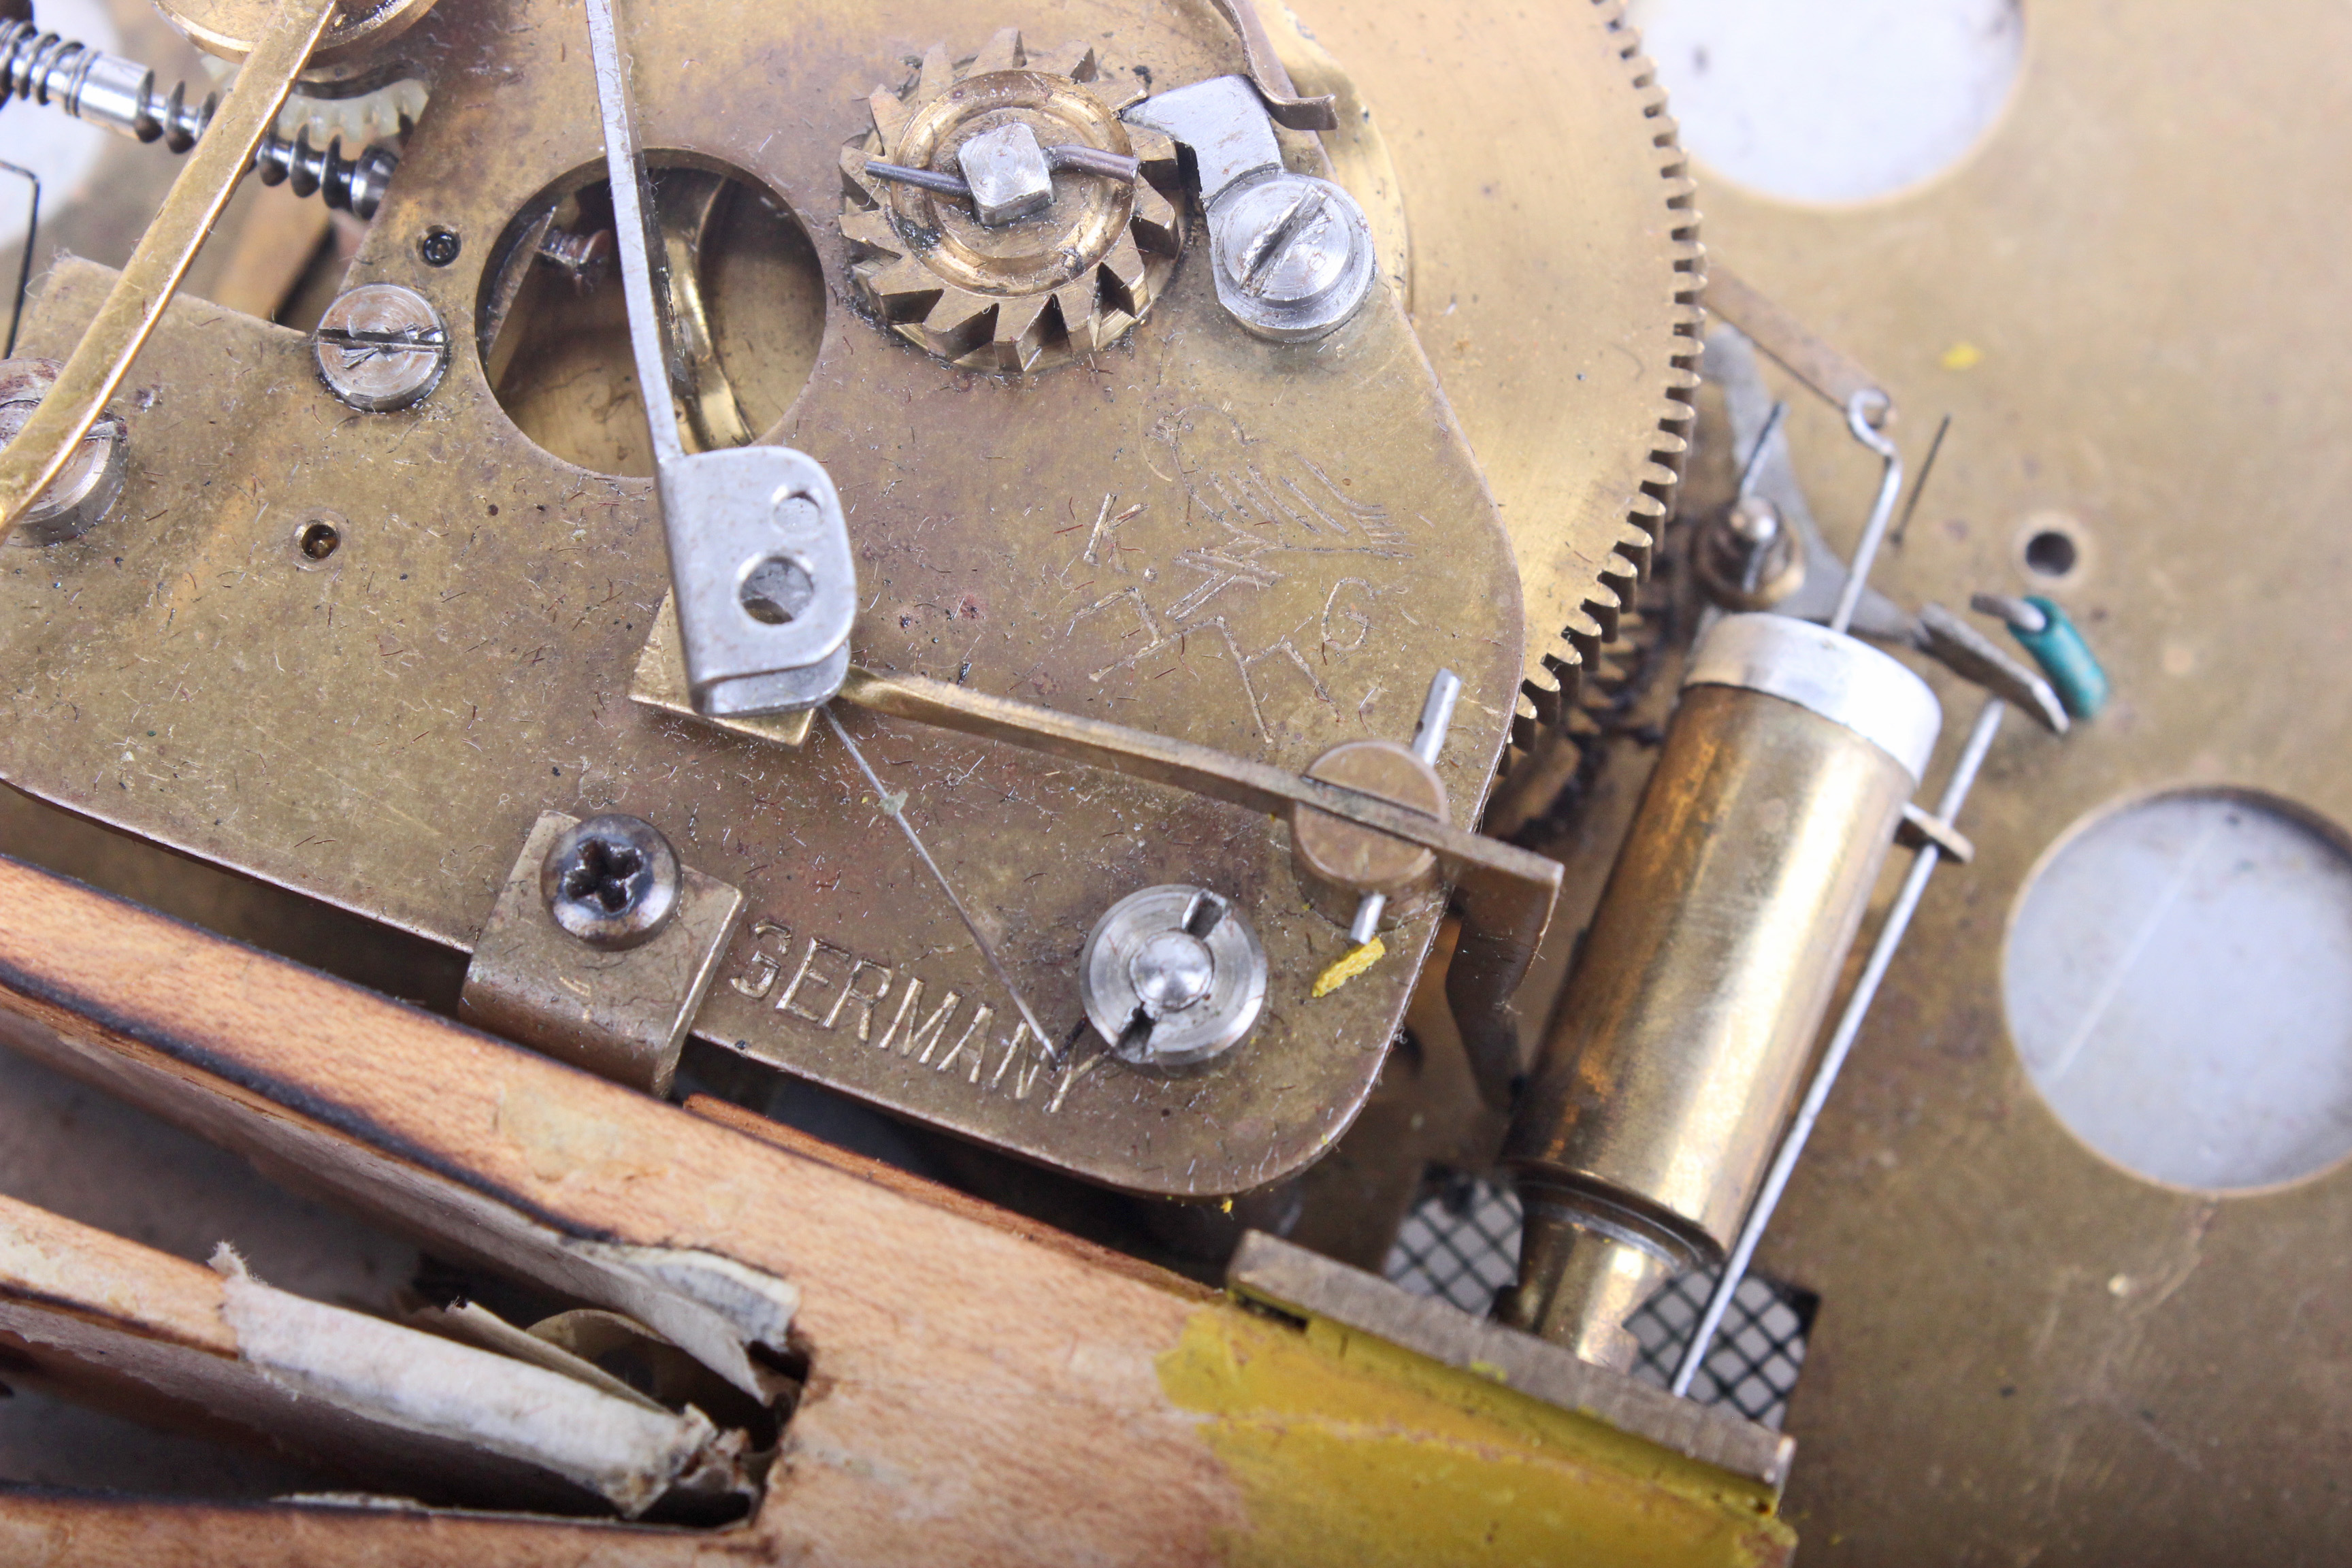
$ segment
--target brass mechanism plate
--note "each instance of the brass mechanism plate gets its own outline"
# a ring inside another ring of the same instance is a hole
[[[1284,828],[1254,813],[866,712],[841,721],[886,784],[874,791],[827,723],[796,752],[647,710],[627,695],[667,574],[646,481],[587,474],[533,447],[500,411],[467,331],[441,388],[415,411],[357,417],[326,397],[295,334],[188,300],[168,313],[128,386],[133,473],[118,518],[79,542],[11,565],[0,626],[0,771],[22,788],[133,832],[460,947],[469,945],[537,815],[622,809],[656,823],[688,859],[744,890],[749,916],[696,1030],[886,1106],[1093,1179],[1147,1192],[1212,1196],[1276,1180],[1315,1157],[1348,1125],[1377,1074],[1434,922],[1424,914],[1395,934],[1388,961],[1320,1000],[1307,987],[1346,943],[1291,883]],[[1481,477],[1397,302],[1382,293],[1340,332],[1305,352],[1258,342],[1221,315],[1203,267],[1189,264],[1130,342],[1056,374],[1004,382],[958,373],[888,338],[833,297],[811,384],[771,435],[823,458],[848,502],[864,608],[852,644],[861,662],[1149,729],[1298,771],[1338,739],[1408,732],[1431,672],[1454,668],[1466,691],[1440,772],[1465,813],[1484,797],[1515,704],[1523,643],[1516,569]],[[448,64],[348,283],[403,281],[455,323],[470,321],[500,233],[541,192],[602,160],[580,16],[546,0],[441,7],[416,32]],[[812,6],[772,38],[744,37],[738,9],[710,2],[639,9],[629,41],[645,140],[740,169],[809,217],[818,258],[837,287],[847,261],[833,213],[840,144],[863,130],[866,93],[936,40],[976,37],[965,9],[937,3]],[[1116,1063],[1081,1029],[1073,959],[1099,910],[1129,890],[1177,880],[1235,897],[1266,948],[1275,980],[1255,1037],[1197,1078],[1161,1078]],[[1235,69],[1238,53],[1212,15],[1081,5],[1055,16],[1057,33],[1108,33],[1163,86]],[[1034,1038],[889,814],[902,811],[986,930],[1062,1058]],[[105,285],[100,268],[60,268],[26,331],[30,353],[68,344]],[[293,546],[304,517],[335,511],[343,542],[320,563]],[[424,267],[416,242],[435,224],[465,237],[456,266]],[[724,72],[706,58],[713,37],[731,39]]]
[[[1954,422],[1913,522],[1874,576],[1898,601],[1963,604],[1969,589],[2051,594],[2087,632],[2116,684],[2110,709],[2062,741],[2022,722],[2007,725],[1962,820],[1978,858],[1937,875],[1757,1262],[1822,1296],[1788,1421],[1799,1448],[1786,1507],[1810,1563],[2336,1562],[2352,1512],[2343,1471],[2352,1431],[2342,1255],[2352,1220],[2352,1171],[2339,1167],[2280,1191],[2226,1197],[2162,1188],[2113,1166],[2062,1127],[2027,1079],[2002,1018],[2001,951],[2010,915],[2036,862],[2072,823],[2140,793],[2191,784],[2254,787],[2352,825],[2352,686],[2343,657],[2344,520],[2352,508],[2352,418],[2335,351],[2352,320],[2343,268],[2352,221],[2340,201],[2347,150],[2316,109],[2340,100],[2352,12],[2310,0],[2229,13],[2173,0],[2116,10],[2090,0],[2042,0],[2024,7],[2025,61],[2008,112],[1968,165],[1918,191],[1843,211],[1784,207],[1702,175],[1711,247],[1766,294],[1884,378],[1903,410],[1896,432],[1916,473],[1944,413]],[[1837,547],[1851,548],[1874,472],[1826,405],[1791,385],[1791,437],[1806,489]],[[2063,582],[2028,573],[2019,544],[2051,512],[2080,535],[2083,564]],[[1975,700],[1936,676],[1952,715]],[[1941,769],[1967,725],[1949,723]]]

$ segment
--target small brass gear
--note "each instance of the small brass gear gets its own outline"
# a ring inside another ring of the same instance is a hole
[[[874,129],[844,148],[842,232],[852,248],[852,280],[860,300],[898,336],[960,366],[990,372],[1022,373],[1052,368],[1116,342],[1143,316],[1166,283],[1184,241],[1187,208],[1175,147],[1163,134],[1120,121],[1119,111],[1146,95],[1140,78],[1079,41],[1031,57],[1016,30],[1003,29],[968,61],[955,62],[942,44],[930,48],[907,89],[877,88],[869,99]],[[1085,175],[1056,178],[1053,204],[1032,217],[996,228],[982,226],[962,201],[867,174],[868,159],[951,173],[963,141],[1014,121],[1026,122],[1045,145],[1083,145],[1139,159],[1144,173],[1133,184]]]

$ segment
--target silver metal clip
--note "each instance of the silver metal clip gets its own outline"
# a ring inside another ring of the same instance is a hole
[[[756,445],[696,454],[685,451],[671,398],[667,327],[656,305],[650,192],[633,127],[627,78],[619,52],[611,0],[587,0],[586,9],[631,338],[653,448],[684,660],[693,703],[706,717],[740,718],[814,708],[831,699],[845,676],[856,600],[855,567],[839,495],[823,466],[808,455],[784,447]]]

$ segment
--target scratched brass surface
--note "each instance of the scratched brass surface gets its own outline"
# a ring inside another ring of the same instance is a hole
[[[1502,509],[1524,580],[1529,709],[1548,723],[1564,724],[1578,679],[1615,628],[1666,511],[1685,449],[1698,363],[1699,216],[1666,103],[1615,0],[1481,0],[1457,5],[1323,1],[1291,7],[1347,73],[1384,132],[1409,226],[1413,322]],[[1339,162],[1343,178],[1370,162],[1352,156]]]
[[[2014,103],[1971,163],[1923,191],[1845,211],[1796,211],[1702,176],[1711,249],[1892,387],[1915,471],[1944,412],[1955,421],[1916,520],[1873,580],[1897,597],[1959,603],[1969,588],[2050,592],[2084,628],[2116,681],[2111,709],[2063,741],[2011,722],[1960,822],[1980,851],[1974,866],[1938,872],[1757,1264],[1823,1296],[1787,1427],[1800,1443],[1787,1508],[1811,1564],[2340,1563],[2352,1525],[2352,1323],[2342,1260],[2352,1221],[2352,1171],[2338,1169],[2275,1193],[2220,1198],[2161,1189],[2116,1169],[2065,1131],[2027,1080],[2001,1016],[2003,931],[2033,863],[2073,822],[2133,792],[2197,782],[2255,785],[2352,824],[2352,621],[2349,617],[2352,414],[2338,361],[2352,318],[2352,213],[2343,205],[2352,11],[2311,0],[2221,13],[2181,0],[2040,0],[2024,7],[2026,54]],[[1825,405],[1792,390],[1792,440],[1833,544],[1850,549],[1874,476]],[[2028,576],[2017,555],[2029,517],[2054,510],[2076,519],[2087,561],[2064,583]],[[1961,343],[1982,355],[1967,369],[1942,363]]]
[[[63,362],[53,384],[0,453],[0,542],[7,542],[19,520],[63,470],[122,382],[159,317],[222,216],[334,10],[333,0],[274,0],[270,14],[273,31],[219,106],[128,260],[113,291],[96,308],[90,328],[55,357]]]
[[[466,331],[444,386],[417,411],[357,419],[325,398],[294,335],[187,300],[169,313],[129,385],[135,474],[118,522],[10,571],[0,648],[10,672],[0,759],[21,787],[137,833],[457,945],[470,942],[536,814],[623,808],[656,822],[694,862],[745,889],[750,917],[697,1031],[889,1107],[1092,1178],[1143,1191],[1213,1194],[1274,1180],[1315,1157],[1354,1115],[1392,1036],[1434,916],[1407,925],[1385,964],[1311,1004],[1306,988],[1345,942],[1291,885],[1281,828],[1236,808],[870,714],[844,719],[894,797],[878,801],[827,728],[793,752],[640,709],[625,694],[667,574],[646,482],[589,475],[531,447],[499,411]],[[1516,573],[1484,484],[1400,310],[1385,296],[1312,351],[1263,345],[1223,320],[1200,267],[1188,267],[1129,346],[1028,383],[963,376],[887,338],[832,299],[811,384],[774,434],[823,457],[844,489],[861,555],[860,659],[1171,734],[1297,770],[1336,739],[1408,731],[1430,670],[1444,663],[1468,685],[1441,773],[1464,810],[1481,798],[1508,724],[1522,650]],[[575,11],[514,0],[437,10],[411,37],[446,51],[436,95],[349,281],[397,279],[426,292],[449,321],[469,321],[494,236],[536,195],[602,155]],[[648,144],[688,149],[760,178],[801,214],[837,288],[845,255],[830,226],[839,144],[862,128],[865,93],[931,39],[965,31],[950,6],[913,3],[796,15],[788,39],[746,41],[723,81],[664,40],[714,37],[719,12],[669,5],[637,45],[636,89]],[[1273,960],[1268,1014],[1249,1043],[1199,1077],[1162,1079],[1108,1061],[1078,1033],[1073,959],[1099,909],[1139,886],[1194,880],[1238,898]],[[1165,85],[1232,68],[1231,47],[1204,6],[1139,21],[1092,5],[1048,16],[1039,35],[1112,31]],[[1076,1049],[1058,1068],[1024,1036],[963,929],[884,812],[901,806],[1000,945],[1029,1003]],[[104,275],[61,269],[26,332],[32,352],[70,338]],[[292,520],[320,505],[347,521],[341,549],[306,570],[291,550]],[[457,266],[423,268],[415,240],[436,222],[469,239]]]

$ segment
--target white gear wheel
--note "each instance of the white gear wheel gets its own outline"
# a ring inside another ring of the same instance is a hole
[[[400,141],[417,121],[430,95],[424,81],[404,78],[364,93],[346,98],[317,98],[305,95],[299,87],[289,96],[274,125],[275,133],[293,141],[307,128],[311,147],[325,148],[340,138],[346,155],[353,155],[375,142]],[[215,89],[225,94],[238,68],[236,63],[202,53],[198,58]]]
[[[399,141],[420,117],[429,96],[427,87],[421,80],[399,79],[356,97],[339,99],[310,98],[297,92],[289,96],[277,121],[278,134],[294,140],[307,128],[311,146],[325,147],[340,138],[347,155],[377,142]]]

